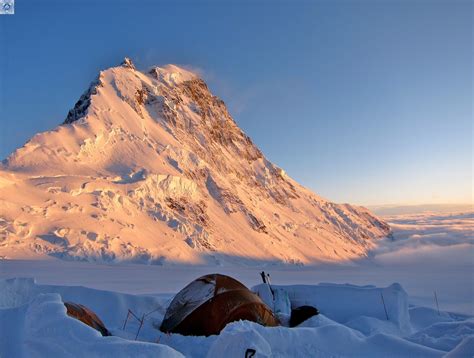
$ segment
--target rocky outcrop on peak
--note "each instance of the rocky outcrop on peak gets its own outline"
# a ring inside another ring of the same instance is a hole
[[[127,57],[126,56],[121,64],[121,66],[135,70],[136,69],[135,66],[130,58]]]
[[[99,87],[103,86],[100,76],[94,81],[93,81],[87,91],[83,93],[72,109],[68,113],[66,118],[62,124],[70,124],[76,121],[85,117],[88,109],[91,102],[91,96],[96,95]]]

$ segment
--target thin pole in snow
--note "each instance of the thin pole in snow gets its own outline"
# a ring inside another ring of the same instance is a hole
[[[135,315],[129,308],[128,311],[126,319],[124,323],[123,330],[125,330],[126,325],[131,315],[133,317],[139,322],[142,320],[136,315]],[[144,316],[146,316],[145,313]]]
[[[382,301],[383,304],[386,317],[387,320],[389,320],[389,319],[385,303],[383,294],[382,292],[380,293]]]
[[[434,295],[435,301],[437,307],[438,313],[439,316],[440,314],[440,313],[438,301],[437,295],[436,291],[434,291]]]
[[[128,310],[126,318],[123,326],[123,330],[125,330],[126,325],[128,321],[130,314],[130,310]]]
[[[140,324],[138,330],[136,334],[135,340],[137,340],[138,337],[141,329],[143,325],[145,317],[145,315],[143,314],[141,319],[139,320]]]

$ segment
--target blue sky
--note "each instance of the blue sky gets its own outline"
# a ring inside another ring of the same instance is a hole
[[[472,197],[472,80],[472,1],[316,1],[312,2],[186,1],[49,1],[17,0],[14,16],[0,16],[0,157],[3,158],[37,132],[53,128],[63,121],[68,111],[100,70],[118,64],[125,55],[131,57],[140,69],[155,64],[175,63],[200,69],[213,92],[225,101],[236,121],[269,158],[302,184],[335,201],[363,204],[468,203]]]

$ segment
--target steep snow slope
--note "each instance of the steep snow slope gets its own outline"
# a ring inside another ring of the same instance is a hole
[[[155,67],[145,73],[138,71],[127,58],[122,65],[102,71],[69,113],[63,124],[51,131],[38,134],[4,160],[0,172],[0,256],[8,258],[48,255],[70,259],[106,261],[217,263],[224,261],[306,263],[322,260],[338,260],[355,258],[365,255],[375,244],[377,239],[389,235],[389,227],[364,208],[331,203],[306,189],[287,176],[284,171],[271,163],[239,128],[229,114],[223,101],[211,94],[203,80],[195,74],[177,66]]]

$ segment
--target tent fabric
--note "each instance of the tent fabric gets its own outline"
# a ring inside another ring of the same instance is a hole
[[[67,310],[67,314],[72,317],[99,331],[103,336],[111,336],[111,334],[100,319],[95,313],[85,306],[76,303],[70,302],[63,302]]]
[[[160,329],[164,332],[171,332],[186,335],[203,335],[207,336],[219,333],[228,323],[239,320],[247,320],[259,323],[266,326],[275,326],[279,324],[269,307],[265,305],[259,297],[238,281],[228,276],[217,274],[210,274],[199,278],[189,284],[175,296],[167,310]]]
[[[316,308],[312,306],[304,305],[306,306],[301,306],[292,310],[289,325],[290,323],[290,327],[295,327],[299,325],[308,319],[314,316],[319,314],[319,310]]]

